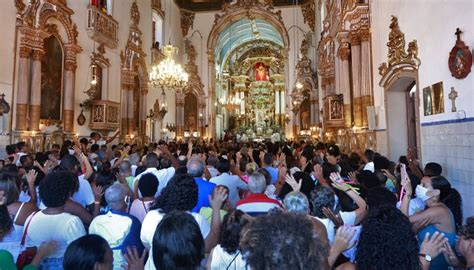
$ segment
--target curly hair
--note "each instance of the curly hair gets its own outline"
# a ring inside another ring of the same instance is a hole
[[[46,207],[58,207],[64,205],[66,201],[70,196],[74,179],[74,175],[70,172],[52,172],[45,177],[42,181],[39,187],[39,194],[42,201]]]
[[[466,218],[466,224],[462,227],[461,232],[462,235],[467,239],[474,239],[474,216],[473,216]]]
[[[328,252],[315,232],[311,220],[305,215],[280,211],[276,211],[266,216],[261,216],[256,218],[247,225],[242,231],[240,245],[242,251],[243,257],[252,269],[257,270],[284,269],[296,269],[300,270],[311,269],[324,269]]]
[[[317,187],[311,192],[310,201],[311,205],[312,203],[312,215],[317,217],[320,218],[326,218],[326,217],[323,213],[322,208],[327,207],[333,210],[336,204],[334,191],[331,188],[323,186],[319,186],[321,187]]]
[[[218,242],[220,245],[227,253],[232,254],[236,252],[239,248],[240,234],[242,228],[247,224],[249,220],[245,217],[245,213],[240,210],[236,210],[225,214],[222,225],[220,230]]]
[[[418,255],[419,251],[418,242],[412,228],[408,218],[399,210],[395,207],[396,199],[394,195],[389,191],[385,192],[381,189],[374,189],[369,192],[368,198],[368,202],[370,202],[368,216],[362,223],[362,229],[357,248],[356,260],[357,264],[357,269],[362,270],[366,269],[371,270],[393,270],[397,269],[416,270],[420,268]]]
[[[189,211],[194,208],[197,203],[198,199],[198,188],[196,183],[193,178],[187,175],[175,175],[168,183],[166,187],[162,190],[160,196],[156,198],[154,205],[150,208],[151,210],[158,209],[163,213],[168,213],[174,210]]]

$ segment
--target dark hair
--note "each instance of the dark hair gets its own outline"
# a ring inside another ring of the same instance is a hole
[[[434,162],[430,162],[425,165],[424,172],[425,176],[433,177],[434,176],[440,176],[442,172],[442,168],[440,164]]]
[[[453,188],[447,179],[442,176],[436,176],[431,178],[431,184],[433,188],[440,190],[440,196],[439,200],[447,206],[451,211],[454,217],[456,226],[456,231],[459,231],[462,225],[463,218],[462,207],[462,200],[461,196],[457,190]]]
[[[153,153],[148,153],[145,158],[145,164],[147,168],[150,168],[155,167],[155,168],[159,166],[159,162],[157,154]]]
[[[146,172],[147,167],[142,165],[143,166],[138,166],[135,171],[135,177],[144,172],[145,170]]]
[[[370,171],[366,170],[362,170],[356,177],[358,181],[358,182],[365,186],[368,190],[369,189],[380,186],[383,184],[375,174]]]
[[[39,194],[41,199],[43,203],[46,207],[56,207],[63,206],[68,198],[70,197],[74,180],[73,174],[69,172],[52,172],[45,177],[41,182],[39,189]]]
[[[17,150],[17,148],[15,144],[11,144],[13,145],[7,145],[6,148],[7,155],[11,155],[15,153]]]
[[[79,140],[80,144],[87,145],[88,145],[89,142],[87,138],[82,138]]]
[[[315,216],[319,218],[326,218],[326,217],[323,213],[322,209],[325,207],[330,208],[328,209],[334,210],[335,204],[336,204],[335,199],[335,194],[333,190],[331,188],[323,186],[318,186],[320,187],[317,187],[311,191],[310,198],[310,202],[312,205],[312,212],[313,216]]]
[[[0,205],[0,241],[2,241],[4,236],[5,236],[9,233],[13,226],[13,221],[9,213],[6,205]]]
[[[371,203],[380,200],[384,201],[379,189],[374,189],[369,192],[370,204],[368,212],[368,217],[363,221],[361,234],[358,242],[356,255],[357,269],[363,270],[384,269],[393,269],[416,270],[420,269],[419,260],[418,256],[419,252],[418,242],[410,224],[408,217],[395,207],[393,199],[394,195],[389,192],[384,192],[385,195],[390,197],[382,207],[376,207]],[[377,195],[377,199],[372,197]]]
[[[383,156],[375,156],[373,162],[374,162],[374,166],[375,170],[380,170],[384,169],[388,170],[390,168],[390,164],[391,164],[390,160]]]
[[[161,195],[157,197],[154,204],[151,208],[151,210],[158,209],[165,214],[170,212],[173,210],[189,211],[194,208],[197,203],[198,197],[198,188],[196,183],[192,177],[185,175],[175,175],[169,182],[165,188],[161,191]]]
[[[217,165],[216,169],[221,173],[226,173],[230,171],[230,163],[229,161],[225,159],[221,159]]]
[[[155,175],[151,173],[146,173],[141,176],[138,182],[138,188],[140,191],[142,196],[145,197],[154,197],[157,191],[159,184],[159,182]]]
[[[19,149],[19,151],[26,146],[26,143],[22,141],[20,143],[19,141],[16,145],[18,151]]]
[[[263,163],[266,165],[272,165],[273,159],[273,154],[271,153],[266,153],[264,154]]]
[[[276,211],[265,216],[259,216],[249,223],[242,231],[240,245],[244,259],[253,270],[282,269],[322,269],[327,259],[328,252],[314,231],[312,221],[305,215],[294,213],[280,211]]]
[[[368,206],[372,213],[373,213],[376,208],[391,207],[395,207],[397,202],[397,198],[396,197],[392,192],[387,189],[383,187],[374,187],[374,188],[368,191],[368,195],[366,200]]]
[[[327,150],[327,153],[332,156],[336,157],[340,156],[340,151],[338,146],[336,145],[330,145]]]
[[[76,173],[76,167],[80,165],[79,161],[77,159],[74,155],[66,154],[61,159],[60,167],[66,169],[72,173]]]
[[[205,251],[204,240],[199,227],[193,216],[185,212],[173,211],[166,215],[158,225],[153,238],[153,254],[151,254],[155,265],[158,270],[173,269],[197,269],[205,255]]]
[[[236,252],[239,248],[240,234],[242,228],[248,223],[248,219],[244,218],[245,213],[240,210],[236,210],[226,214],[224,217],[223,222],[220,229],[219,238],[218,242],[220,245],[227,253],[232,254]]]
[[[272,180],[272,177],[268,170],[264,168],[260,168],[256,170],[256,172],[261,174],[265,177],[266,183],[267,186],[271,184]]]
[[[65,252],[63,259],[63,268],[70,270],[87,270],[94,269],[94,266],[99,263],[99,264],[104,263],[105,259],[105,255],[109,247],[108,242],[100,236],[93,234],[89,235],[86,235],[79,238],[70,243]]]
[[[93,144],[90,149],[91,152],[95,152],[99,150],[100,148],[98,144]]]
[[[366,157],[369,162],[373,162],[374,160],[375,152],[373,150],[367,149],[364,152],[364,156]]]
[[[466,218],[466,224],[462,227],[461,232],[462,235],[467,239],[474,239],[474,216],[473,216]]]
[[[337,165],[334,165],[327,162],[324,162],[322,165],[323,172],[323,176],[325,179],[329,179],[330,174],[334,172],[335,173],[339,171]]]

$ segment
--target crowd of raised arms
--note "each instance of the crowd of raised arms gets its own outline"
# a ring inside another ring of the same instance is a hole
[[[90,138],[83,138],[76,142],[66,141],[61,145],[52,145],[48,151],[33,153],[23,141],[6,147],[7,154],[0,172],[0,269],[65,269],[70,270],[135,269],[224,269],[272,270],[277,269],[367,269],[371,270],[396,269],[474,269],[474,216],[463,219],[462,198],[442,174],[442,166],[433,162],[422,165],[411,151],[394,162],[371,150],[358,151],[348,154],[341,153],[337,145],[306,141],[280,143],[220,141],[160,142],[142,146],[124,144],[112,145],[93,132]]]

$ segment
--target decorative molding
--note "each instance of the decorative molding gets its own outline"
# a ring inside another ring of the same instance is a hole
[[[161,0],[152,0],[151,3],[151,5],[152,9],[156,11],[163,17],[165,16],[165,14],[162,8]]]
[[[193,29],[193,26],[195,17],[195,13],[193,12],[188,11],[180,9],[180,14],[181,28],[183,37],[186,37],[189,31],[189,29]]]
[[[91,62],[94,63],[98,63],[100,66],[105,67],[110,67],[111,65],[109,59],[105,57],[105,48],[104,44],[100,44],[97,50],[97,52],[92,52],[91,57]]]
[[[404,33],[400,30],[397,17],[392,16],[390,27],[389,40],[387,44],[388,48],[388,64],[384,62],[380,65],[379,70],[379,74],[383,76],[387,74],[389,69],[391,69],[396,66],[403,65],[407,65],[411,66],[416,70],[420,64],[420,61],[418,57],[418,48],[416,40],[411,41],[408,45],[407,51],[405,51],[405,38]]]
[[[186,93],[191,92],[195,94],[198,99],[199,104],[205,104],[205,93],[203,89],[204,85],[202,84],[201,79],[198,73],[198,67],[195,62],[196,57],[197,53],[194,46],[190,40],[186,39],[185,42],[185,48],[188,58],[188,63],[184,66],[185,71],[189,74],[189,78],[187,86],[184,91]]]
[[[303,15],[304,21],[309,26],[313,33],[314,32],[315,32],[316,21],[315,14],[315,3],[314,1],[310,1],[310,2],[301,6],[301,10]]]

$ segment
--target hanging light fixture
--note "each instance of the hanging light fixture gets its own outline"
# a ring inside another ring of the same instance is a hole
[[[183,89],[187,84],[189,76],[184,70],[181,65],[176,63],[173,57],[178,54],[178,48],[171,45],[170,38],[169,34],[169,44],[161,48],[161,50],[165,57],[158,65],[153,66],[151,71],[149,77],[150,82],[155,86],[160,86],[164,89],[177,90]],[[170,3],[168,15],[170,19],[169,21],[168,29],[170,33],[171,25],[171,0]]]
[[[153,66],[150,75],[150,81],[154,86],[158,85],[162,87],[167,89],[176,90],[184,88],[187,84],[189,76],[184,70],[181,65],[176,63],[172,57],[178,53],[178,48],[169,44],[161,48],[162,52],[165,56],[165,59],[161,61],[158,65]]]

